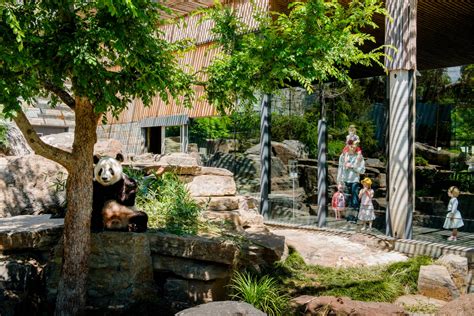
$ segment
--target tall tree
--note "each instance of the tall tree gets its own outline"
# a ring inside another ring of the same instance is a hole
[[[259,22],[258,30],[253,30],[238,19],[231,8],[217,5],[207,11],[207,18],[213,20],[215,25],[212,30],[216,37],[216,44],[222,46],[222,52],[207,69],[208,78],[205,87],[209,101],[220,109],[234,108],[235,100],[242,102],[254,102],[259,93],[274,93],[285,86],[298,85],[311,92],[322,83],[330,81],[338,81],[351,84],[349,70],[352,65],[359,64],[367,66],[378,63],[382,68],[383,46],[367,52],[362,48],[369,42],[375,42],[374,36],[366,32],[372,28],[378,28],[372,17],[377,14],[387,15],[381,0],[354,0],[343,6],[339,0],[309,0],[305,2],[290,2],[287,14],[255,10],[256,18]]]
[[[63,265],[56,306],[56,315],[75,315],[82,312],[85,302],[85,286],[90,248],[90,219],[92,204],[93,149],[96,140],[96,129],[102,113],[109,112],[116,116],[125,108],[133,98],[141,98],[147,105],[157,93],[164,101],[185,94],[185,101],[189,102],[193,92],[190,87],[191,77],[179,69],[174,53],[179,44],[171,44],[164,40],[158,27],[163,21],[159,14],[168,10],[154,0],[98,0],[94,1],[78,0],[48,0],[26,1],[6,0],[0,2],[0,100],[5,116],[14,120],[35,152],[61,164],[68,170],[67,189],[67,208],[64,230],[64,250]],[[52,107],[60,100],[75,112],[75,134],[72,152],[67,152],[45,144],[34,131],[23,111],[25,104],[35,104],[35,96],[50,95]]]

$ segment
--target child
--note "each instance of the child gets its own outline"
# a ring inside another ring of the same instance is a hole
[[[345,145],[343,149],[343,153],[347,153],[349,150],[350,146],[355,146],[356,150],[356,153],[362,156],[362,151],[360,145],[360,139],[358,135],[356,133],[356,129],[355,125],[350,125],[348,129],[348,135],[346,136],[346,140]]]
[[[335,213],[335,219],[338,220],[340,219],[340,212],[345,210],[345,206],[344,185],[341,181],[337,186],[338,191],[334,193],[333,197],[332,198],[332,207]]]
[[[361,181],[363,187],[360,191],[358,196],[361,201],[360,204],[360,208],[358,218],[363,224],[362,231],[366,230],[366,224],[368,221],[368,226],[367,230],[370,231],[372,230],[372,222],[375,218],[374,208],[372,203],[372,199],[374,195],[374,191],[371,188],[372,182],[370,178],[366,178]]]
[[[359,143],[360,141],[359,137],[356,134],[356,129],[355,125],[351,124],[348,129],[348,133],[349,133],[346,137],[346,145],[351,145],[350,142],[353,143]]]
[[[464,225],[460,211],[458,209],[458,202],[457,197],[459,196],[460,192],[458,188],[452,185],[448,190],[448,196],[451,198],[448,204],[448,211],[443,227],[445,229],[452,229],[452,233],[448,240],[451,241],[457,241],[457,233],[459,232],[456,230]]]

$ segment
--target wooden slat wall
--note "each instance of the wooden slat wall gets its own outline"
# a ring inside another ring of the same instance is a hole
[[[190,39],[197,45],[209,42],[213,40],[211,32],[213,25],[212,21],[206,21],[199,23],[200,15],[189,15],[180,19],[174,24],[170,24],[162,26],[161,29],[164,33],[165,39],[171,42],[173,42],[185,39]],[[232,6],[239,18],[240,18],[253,30],[257,29],[258,23],[253,16],[253,4],[246,0],[239,0],[237,1],[233,1],[227,4],[228,6]],[[269,4],[269,0],[256,0],[254,4],[257,10],[268,10]]]
[[[212,23],[208,22],[198,25],[199,16],[187,16],[183,18],[185,23],[180,23],[182,27],[178,24],[166,25],[162,27],[166,39],[170,41],[175,41],[189,38],[195,41],[197,45],[196,49],[188,52],[178,61],[184,67],[192,67],[193,71],[197,71],[209,65],[218,52],[216,48],[212,46],[212,38],[211,33]],[[172,100],[167,105],[157,96],[152,100],[152,104],[146,108],[140,100],[135,100],[129,105],[128,109],[124,110],[116,120],[112,116],[108,115],[108,124],[136,122],[149,117],[165,116],[179,114],[186,114],[190,117],[205,117],[217,115],[216,109],[209,104],[204,99],[204,89],[201,87],[195,87],[195,96],[192,108],[186,108],[177,104]],[[241,0],[228,3],[235,8],[237,15],[243,19],[251,28],[256,29],[258,25],[252,15],[252,6],[247,0]],[[255,4],[259,9],[268,10],[269,0],[256,0]]]

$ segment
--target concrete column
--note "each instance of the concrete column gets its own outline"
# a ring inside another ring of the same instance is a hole
[[[389,123],[389,180],[388,187],[389,196],[388,207],[390,222],[391,236],[399,238],[412,238],[412,216],[414,209],[415,202],[414,189],[414,130],[413,124],[415,106],[413,96],[414,86],[414,71],[409,71],[399,70],[397,71],[391,71],[389,77],[390,92]]]
[[[389,105],[388,147],[387,210],[387,234],[397,238],[412,238],[412,218],[415,202],[414,147],[415,131],[414,133],[415,104],[416,100],[415,95],[416,83],[415,79],[416,65],[416,14],[417,0],[387,0],[386,5],[388,12],[393,19],[393,23],[387,20],[386,25],[385,44],[396,47],[397,53],[388,48],[386,52],[392,56],[391,60],[386,57],[385,64],[389,71],[388,97]]]
[[[164,154],[165,152],[165,143],[166,131],[166,127],[164,126],[162,126],[160,127],[161,131],[161,154]]]
[[[327,205],[327,159],[326,155],[327,151],[327,122],[323,119],[318,121],[318,227],[322,227],[326,225],[327,210],[328,212]]]
[[[180,126],[180,132],[181,148],[181,152],[186,153],[188,152],[188,145],[189,141],[188,130],[188,126],[187,124]]]
[[[260,159],[261,163],[260,184],[260,214],[264,216],[264,218],[268,218],[270,209],[268,196],[271,191],[271,128],[271,98],[269,94],[264,94],[262,102],[261,110],[260,133]]]

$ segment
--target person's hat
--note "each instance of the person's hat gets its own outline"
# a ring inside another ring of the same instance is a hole
[[[372,184],[372,180],[370,178],[366,178],[362,180],[361,183],[363,184],[367,184],[369,186],[373,185]]]

